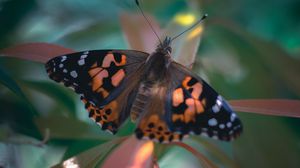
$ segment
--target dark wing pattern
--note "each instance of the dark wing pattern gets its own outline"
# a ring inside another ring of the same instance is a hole
[[[143,112],[139,118],[137,126],[137,130],[136,128],[135,132],[138,139],[149,139],[157,142],[164,143],[168,143],[174,141],[180,141],[185,135],[185,134],[178,132],[174,132],[170,130],[165,120],[165,104],[167,89],[167,85],[154,85],[156,86],[152,86],[150,94],[146,105]]]
[[[171,86],[176,88],[171,88],[172,92],[169,92],[168,97],[166,119],[171,130],[183,134],[188,134],[190,133],[199,134],[221,140],[228,141],[233,139],[239,135],[242,131],[242,125],[240,120],[230,107],[226,101],[213,89],[204,81],[200,78],[193,74],[186,68],[179,64],[172,62],[170,69],[172,81],[180,81],[175,83]]]
[[[90,51],[84,51],[56,57],[47,62],[46,67],[49,77],[57,82],[62,82],[65,86],[73,88],[75,92],[81,95],[81,98],[85,106],[89,113],[89,116],[93,119],[105,130],[115,133],[120,125],[129,115],[131,103],[134,98],[134,92],[132,92],[137,86],[139,82],[139,74],[142,72],[143,64],[146,60],[149,54],[138,51],[126,50],[94,50]],[[127,103],[124,99],[128,100]]]

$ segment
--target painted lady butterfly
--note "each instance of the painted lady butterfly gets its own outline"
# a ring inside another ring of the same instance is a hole
[[[172,50],[170,46],[173,39],[166,37],[164,41],[159,44],[155,52],[151,54],[139,51],[131,50],[96,50],[79,52],[57,57],[52,59],[46,63],[46,67],[49,77],[57,82],[61,82],[67,87],[71,87],[79,94],[91,118],[104,129],[112,133],[116,133],[121,124],[130,116],[131,120],[137,122],[137,127],[135,133],[138,139],[146,138],[163,143],[180,140],[190,133],[199,134],[221,140],[228,141],[233,139],[239,135],[242,131],[242,126],[241,122],[237,116],[231,109],[225,100],[201,78],[194,74],[187,68],[173,60],[170,55]]]

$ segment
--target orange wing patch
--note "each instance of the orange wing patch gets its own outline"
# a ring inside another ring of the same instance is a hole
[[[186,128],[186,130],[180,130],[185,133],[189,133],[187,128],[186,126],[192,123],[196,123],[196,115],[204,112],[204,107],[201,101],[200,100],[200,96],[202,92],[203,87],[201,83],[194,78],[190,77],[192,76],[186,76],[179,87],[173,91],[172,100],[172,115],[171,120],[175,126],[175,127],[180,128]]]
[[[122,69],[121,69],[113,75],[111,81],[112,79],[112,85],[116,87],[116,85],[117,87],[124,78],[125,76],[125,71]]]
[[[204,107],[200,100],[200,96],[203,90],[203,85],[194,78],[193,78],[189,76],[183,80],[182,85],[186,90],[190,92],[192,98],[189,98],[185,100],[186,105],[187,103],[188,108],[185,112],[185,113],[189,113],[193,115],[195,115],[195,113],[191,113],[191,111],[198,113],[200,113],[204,112]]]
[[[114,88],[118,87],[124,78],[126,73],[122,66],[126,64],[126,57],[124,54],[114,53],[109,52],[109,53],[104,56],[103,60],[99,60],[99,62],[95,62],[88,71],[88,73],[91,78],[90,86],[91,86],[93,92],[96,92],[100,94],[102,98],[103,99],[107,98],[110,94],[110,93]]]
[[[115,134],[119,125],[118,116],[119,118],[118,113],[114,112],[118,110],[118,105],[116,101],[113,101],[111,102],[103,108],[101,109],[90,103],[85,99],[83,97],[82,101],[85,105],[85,107],[89,113],[89,117],[102,127],[102,130],[107,130],[112,133]]]
[[[182,88],[177,88],[173,93],[173,97],[172,95],[173,99],[173,106],[175,106],[175,107],[184,102],[184,97]]]
[[[126,56],[122,54],[120,59],[122,60],[118,61],[115,59],[117,59],[114,55],[113,53],[108,53],[104,58],[102,64],[102,66],[100,67],[107,68],[111,66],[111,63],[115,63],[116,66],[122,66],[126,64]]]
[[[187,77],[183,80],[182,85],[186,90],[190,91],[193,98],[195,99],[199,99],[200,96],[202,92],[203,87],[202,84],[197,81],[195,81],[195,79],[190,76]]]
[[[92,90],[95,91],[99,89],[103,84],[103,81],[105,77],[106,79],[109,75],[107,71],[108,70],[106,70],[102,68],[94,68],[90,70],[89,73],[92,78],[92,83],[91,81],[92,86]]]

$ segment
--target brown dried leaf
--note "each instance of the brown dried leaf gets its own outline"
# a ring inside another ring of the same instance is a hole
[[[256,99],[252,100],[233,100],[229,101],[229,102],[235,111],[244,112],[256,113],[258,114],[271,115],[280,116],[295,117],[299,118],[300,116],[300,101],[298,100],[277,99]]]
[[[118,167],[139,167],[148,168],[153,167],[153,160],[152,153],[153,155],[154,146],[153,142],[149,140],[145,141],[146,140],[137,140],[135,136],[131,136],[109,155],[107,159],[106,159],[101,167],[105,168]]]
[[[120,17],[121,25],[125,36],[132,50],[133,49],[138,50],[150,53],[154,52],[156,47],[159,43],[159,41],[142,15],[123,13]],[[190,68],[191,68],[195,60],[196,53],[198,49],[200,42],[201,37],[203,30],[203,25],[201,24],[195,28],[179,37],[179,38],[175,40],[171,47],[173,48],[172,56],[174,60]],[[175,17],[168,25],[165,30],[161,30],[158,23],[152,17],[147,15],[151,24],[162,41],[167,36],[172,37],[180,33],[188,28],[192,23],[192,21],[190,25],[184,25],[176,19],[177,15]],[[194,15],[191,16],[195,17]]]
[[[132,14],[126,13],[122,13],[120,17],[121,26],[124,34],[128,42],[131,49],[142,51],[150,53],[154,52],[155,48],[158,43],[158,39],[157,38],[147,23],[145,19],[142,15]],[[159,36],[161,35],[161,30],[158,23],[152,17],[147,15],[147,17],[149,20],[151,24]]]
[[[200,25],[182,35],[175,40],[174,41],[172,45],[173,51],[172,56],[174,60],[185,66],[189,68],[191,68],[194,63],[197,51],[200,44],[202,33],[204,29],[203,24],[200,24]],[[177,35],[191,26],[193,22],[189,25],[182,25],[182,23],[176,19],[176,15],[175,18],[170,22],[166,28],[165,35],[174,37],[173,36]],[[197,16],[192,15],[195,17]]]
[[[35,61],[43,63],[45,63],[50,59],[56,56],[61,55],[62,55],[74,52],[74,50],[72,49],[66,48],[58,45],[46,43],[25,43],[1,50],[0,51],[0,56],[8,56]]]

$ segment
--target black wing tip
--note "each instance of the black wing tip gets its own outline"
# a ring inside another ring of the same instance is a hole
[[[57,82],[61,82],[61,79],[58,78],[55,72],[56,72],[56,68],[55,63],[53,59],[49,60],[45,65],[45,68],[48,75],[50,79],[51,79]]]

